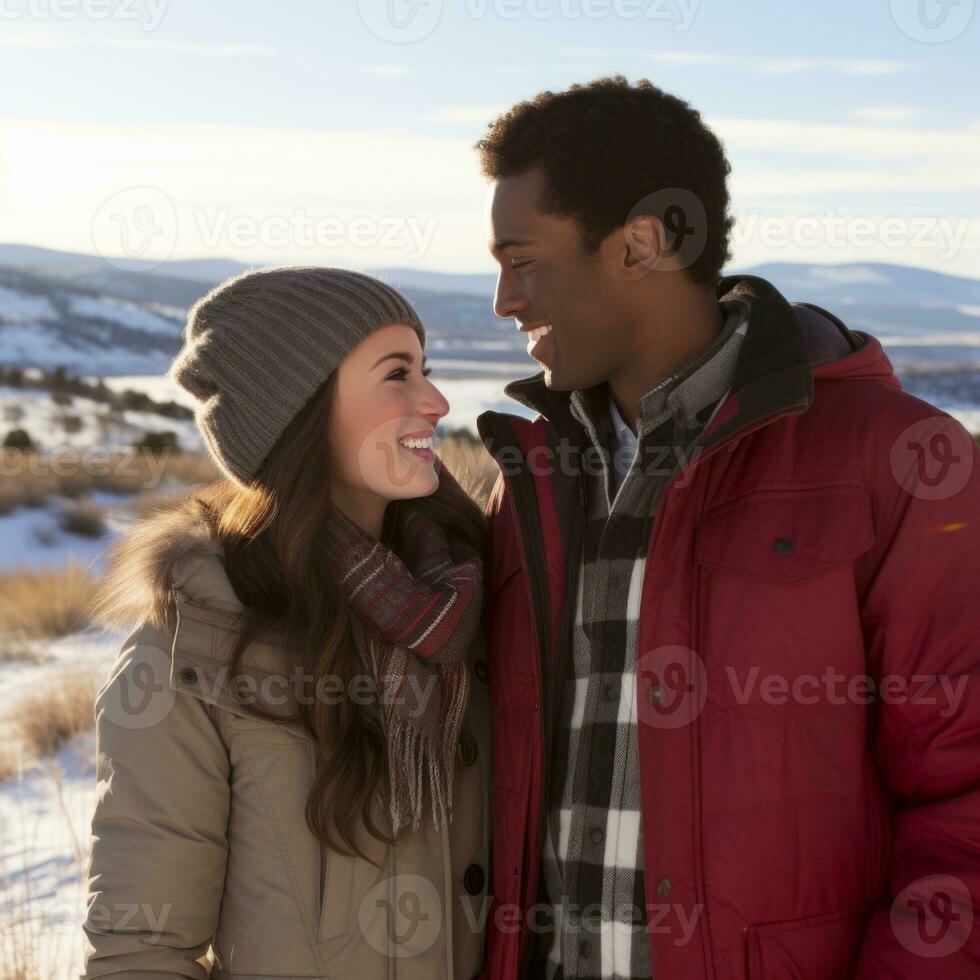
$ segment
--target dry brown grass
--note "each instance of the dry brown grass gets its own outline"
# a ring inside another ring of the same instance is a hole
[[[41,663],[46,658],[37,650],[36,645],[22,636],[8,634],[0,637],[0,664],[13,662],[32,663]]]
[[[29,758],[42,758],[56,752],[73,737],[94,726],[94,696],[92,672],[83,668],[68,668],[53,674],[48,671],[20,700],[10,720]]]
[[[455,430],[438,443],[436,451],[461,487],[484,509],[490,493],[499,471],[497,466],[479,438],[467,430]]]
[[[87,611],[93,584],[86,567],[78,562],[71,562],[59,569],[16,569],[0,574],[0,636],[14,640],[54,638],[78,631],[87,625]]]
[[[62,913],[64,899],[53,907],[54,896],[41,890],[35,882],[38,867],[50,858],[39,849],[32,823],[37,804],[36,794],[45,789],[35,778],[30,790],[17,798],[18,807],[11,823],[10,831],[23,840],[20,848],[0,851],[0,879],[8,883],[0,928],[0,980],[61,980],[68,975],[76,976],[84,958],[82,934],[75,915],[66,920]],[[77,832],[78,816],[66,791],[65,776],[60,760],[46,758],[30,764],[31,770],[38,769],[36,775],[51,781],[51,789],[80,885],[84,885],[89,855],[87,839]],[[0,748],[0,773],[3,769],[2,749],[6,747],[6,738]],[[29,761],[21,758],[21,766],[26,769]],[[70,874],[66,867],[61,874]],[[19,769],[11,774],[20,775]]]
[[[219,478],[220,474],[209,457],[203,454],[180,452],[161,453],[158,457],[146,452],[131,449],[97,454],[80,451],[61,452],[53,459],[30,453],[4,451],[2,471],[0,475],[0,515],[23,506],[41,506],[54,495],[77,499],[96,490],[124,495],[135,495],[155,491],[161,483],[176,483],[189,486],[209,483]]]

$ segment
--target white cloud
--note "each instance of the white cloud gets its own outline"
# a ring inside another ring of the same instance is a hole
[[[57,50],[67,48],[107,48],[140,51],[154,51],[208,57],[270,57],[279,53],[276,48],[266,45],[234,43],[206,43],[186,41],[168,41],[160,39],[142,38],[80,37],[71,38],[31,35],[0,36],[0,47],[22,47],[37,50]]]
[[[649,52],[648,56],[659,63],[682,67],[711,65],[744,70],[750,73],[784,75],[815,71],[852,75],[879,75],[892,74],[909,70],[916,66],[911,62],[891,60],[845,59],[814,57],[790,57],[780,58],[717,54],[702,52],[668,51]]]
[[[920,166],[923,159],[929,164],[925,169],[933,190],[975,187],[980,173],[980,132],[973,129],[907,128],[869,127],[851,123],[816,123],[792,120],[721,116],[706,118],[708,125],[715,130],[728,148],[743,151],[787,152],[797,158],[833,156],[864,163],[870,160],[887,161],[891,164],[912,159]],[[890,172],[899,182],[904,179],[900,169]],[[942,147],[941,155],[937,154],[936,147]]]
[[[368,65],[362,66],[361,71],[365,74],[385,76],[407,76],[415,73],[415,69],[411,66],[386,64],[380,65]]]
[[[410,264],[450,271],[493,269],[485,250],[487,190],[469,136],[428,134],[411,130],[325,131],[182,123],[129,126],[0,117],[0,240],[85,252],[94,252],[93,228],[111,227],[116,215],[106,213],[106,203],[131,188],[150,188],[173,205],[173,258],[228,256],[247,263],[326,263],[365,268]],[[733,208],[741,218],[748,210],[790,221],[868,215],[879,222],[889,215],[919,214],[915,194],[948,195],[935,213],[960,222],[971,192],[980,187],[980,131],[869,126],[856,123],[812,124],[788,120],[722,116],[708,121],[724,141],[732,163]],[[972,220],[956,257],[948,261],[917,247],[907,254],[885,249],[783,248],[774,251],[757,232],[743,235],[738,261],[745,263],[779,259],[813,262],[898,261],[976,276],[972,250],[980,246],[980,221]],[[296,216],[308,222],[327,218],[342,224],[345,233],[331,246],[309,247],[288,236],[284,246],[235,235],[233,225],[278,222]],[[384,221],[396,220],[425,231],[423,253],[401,247],[401,239],[361,241],[350,231],[360,220],[384,233]],[[433,113],[446,121],[485,122],[497,114],[493,106],[455,105]]]
[[[899,123],[921,115],[922,110],[913,106],[896,105],[892,106],[864,106],[851,110],[850,116],[863,121],[875,123]]]
[[[163,228],[158,246],[174,257],[228,256],[247,262],[325,262],[363,267],[399,265],[417,258],[417,237],[403,247],[408,231],[426,233],[424,262],[431,267],[458,268],[462,250],[482,256],[484,238],[481,206],[486,187],[469,141],[400,131],[324,131],[187,123],[129,126],[0,117],[0,241],[24,242],[77,251],[122,254],[101,236],[123,224],[114,212],[121,197],[125,206],[145,198],[151,226]],[[316,245],[315,224],[330,225],[330,245]],[[164,253],[153,250],[140,257],[159,260]],[[257,224],[264,230],[257,238],[248,229]]]
[[[640,55],[664,65],[679,67],[713,67],[742,70],[750,73],[784,75],[808,72],[825,72],[850,75],[887,75],[910,70],[916,67],[914,62],[896,60],[846,59],[823,57],[791,57],[774,58],[768,55],[758,56],[728,54],[717,52],[678,50],[609,49],[569,46],[558,49],[561,55],[572,58],[608,58]]]
[[[486,123],[507,110],[505,106],[448,106],[422,117],[423,121],[449,124],[470,123]]]

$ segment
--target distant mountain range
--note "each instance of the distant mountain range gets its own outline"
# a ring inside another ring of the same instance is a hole
[[[99,257],[13,244],[0,246],[0,364],[50,367],[63,363],[71,372],[95,375],[162,374],[178,349],[188,307],[215,284],[250,267],[225,259],[183,260],[156,264],[129,260],[110,263]],[[980,408],[980,281],[908,266],[874,263],[832,265],[769,263],[733,271],[768,278],[791,300],[812,302],[833,311],[851,327],[873,333],[881,339],[908,390],[955,407]],[[491,310],[496,275],[442,273],[406,268],[378,268],[369,271],[402,290],[427,324],[428,354],[441,376],[499,377],[536,371],[512,320],[499,320]]]

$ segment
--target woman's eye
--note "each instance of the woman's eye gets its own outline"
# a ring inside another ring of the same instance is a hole
[[[519,263],[512,263],[511,268],[515,271],[519,271],[528,265],[529,265],[531,260],[527,260]]]
[[[403,368],[397,370],[387,377],[390,380],[404,380],[407,376],[407,369]],[[432,372],[432,367],[427,367],[421,371],[423,376],[428,377]]]

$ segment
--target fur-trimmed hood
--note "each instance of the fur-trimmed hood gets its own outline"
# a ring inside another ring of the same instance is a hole
[[[192,496],[157,510],[135,523],[108,552],[108,568],[93,605],[92,618],[107,629],[126,629],[146,620],[159,628],[167,625],[176,590],[195,602],[233,611],[241,610],[242,605],[231,584],[224,567],[221,546],[207,521],[200,501]]]

